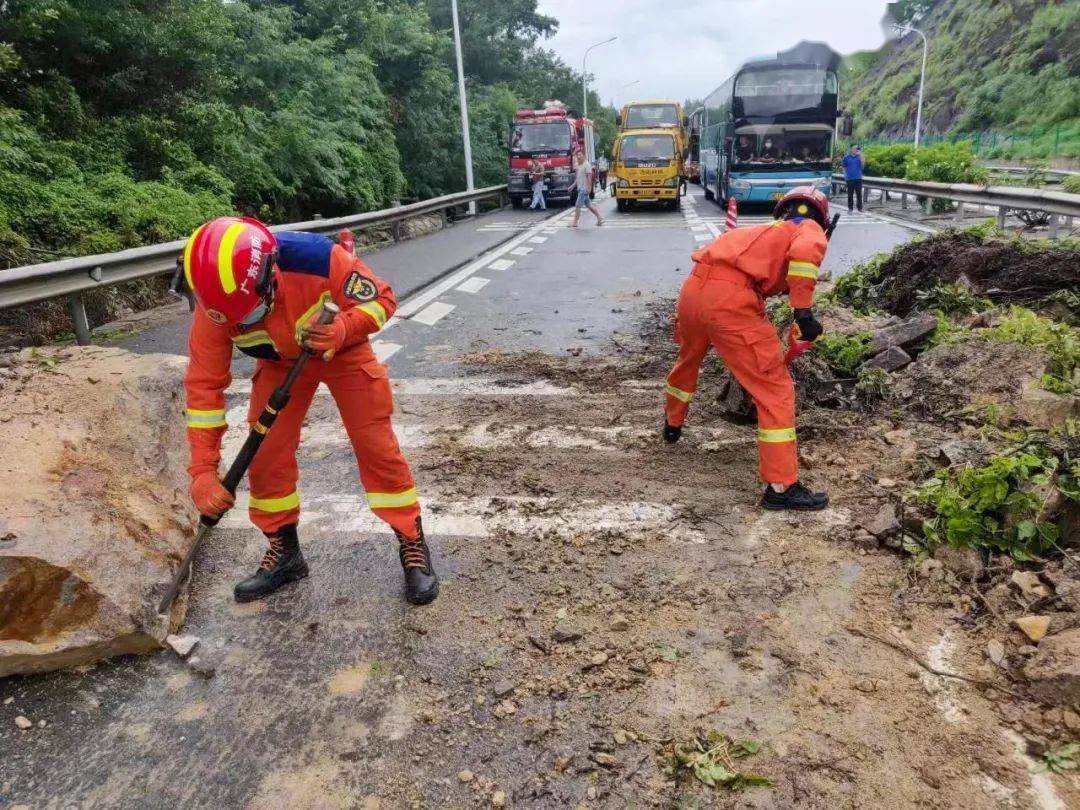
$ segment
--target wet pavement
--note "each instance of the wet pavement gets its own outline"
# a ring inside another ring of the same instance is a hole
[[[425,806],[466,806],[451,767],[436,784],[415,784],[407,776],[422,751],[438,750],[438,740],[426,741],[424,695],[452,676],[460,649],[430,643],[431,631],[467,583],[485,575],[487,537],[496,531],[460,490],[442,494],[435,482],[455,473],[427,454],[417,434],[465,396],[487,407],[512,390],[496,379],[470,377],[460,359],[471,352],[531,350],[556,356],[603,355],[651,316],[650,305],[673,298],[690,268],[689,254],[719,231],[723,211],[697,196],[678,212],[642,210],[620,215],[607,197],[598,202],[608,221],[601,229],[587,212],[576,231],[569,228],[570,211],[556,209],[549,218],[506,210],[365,257],[382,277],[417,293],[402,297],[401,312],[375,344],[394,377],[403,446],[417,473],[444,585],[442,604],[414,610],[403,603],[393,536],[367,517],[353,459],[328,396],[316,398],[301,445],[301,496],[308,513],[300,531],[312,576],[263,602],[240,606],[231,600],[231,585],[257,565],[264,543],[237,508],[214,534],[197,561],[185,631],[202,639],[188,663],[168,651],[69,672],[0,680],[0,807],[372,807]],[[912,237],[912,232],[869,216],[841,221],[825,266],[836,273]],[[173,318],[120,344],[139,351],[182,353],[188,317],[178,309]],[[524,392],[542,409],[547,398],[572,396],[554,380]],[[247,397],[243,379],[229,392],[230,419],[239,422]],[[12,724],[17,714],[46,725],[22,732]],[[462,727],[468,732],[468,705],[448,707],[462,712]]]

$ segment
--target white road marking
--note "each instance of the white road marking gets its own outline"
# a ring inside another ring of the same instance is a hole
[[[455,309],[455,305],[442,302],[436,301],[411,317],[411,320],[425,325],[432,326],[448,314]]]
[[[490,282],[490,279],[477,276],[472,276],[456,288],[457,290],[468,293],[477,293]]]
[[[376,357],[379,361],[384,363],[392,356],[403,348],[402,345],[386,341],[376,340],[371,345]]]
[[[529,239],[528,242],[536,244],[541,244],[545,243],[549,238],[545,236],[537,236]]]
[[[512,255],[521,256],[526,256],[530,254],[533,250],[533,248],[525,246],[521,246],[513,249],[508,252]]]
[[[503,271],[513,266],[516,262],[514,260],[500,259],[488,265],[486,269],[498,271]]]

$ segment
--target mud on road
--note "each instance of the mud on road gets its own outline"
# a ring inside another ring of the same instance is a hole
[[[0,806],[361,808],[510,806],[545,808],[667,807],[856,808],[880,807],[1053,808],[1080,797],[1060,782],[1056,799],[1000,725],[990,691],[928,673],[907,654],[876,639],[892,639],[943,671],[962,666],[959,642],[942,631],[962,604],[925,605],[908,599],[908,567],[896,556],[829,539],[911,459],[881,441],[886,426],[854,413],[806,413],[800,419],[809,480],[831,489],[835,507],[817,516],[787,516],[759,512],[754,432],[715,419],[713,378],[707,366],[693,421],[680,445],[668,448],[657,439],[663,412],[657,386],[672,356],[649,336],[606,359],[488,353],[462,358],[471,376],[439,385],[398,385],[396,422],[425,500],[425,519],[445,581],[441,597],[427,609],[403,605],[392,538],[364,513],[360,495],[306,494],[303,534],[313,576],[262,603],[235,606],[228,590],[261,553],[261,537],[240,522],[218,534],[198,565],[187,630],[201,637],[193,665],[167,653],[66,673],[0,682],[5,721],[0,731]],[[762,743],[760,752],[738,763],[774,784],[732,793],[664,772],[660,751],[709,729]],[[352,469],[344,437],[308,435],[301,452]],[[330,399],[319,397],[311,414],[311,431],[334,420]],[[46,726],[20,732],[6,716],[16,712]]]

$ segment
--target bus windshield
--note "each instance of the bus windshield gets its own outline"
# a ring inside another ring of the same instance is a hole
[[[515,125],[511,137],[511,151],[515,153],[550,152],[565,152],[570,150],[570,126],[564,122],[553,122],[551,123],[524,123]]]
[[[653,105],[637,105],[629,107],[626,118],[625,127],[630,128],[678,127],[680,125],[677,106],[673,104],[657,104]]]
[[[647,163],[667,163],[675,158],[675,145],[672,137],[665,135],[629,135],[621,139],[619,149],[619,158],[626,166],[640,166]]]
[[[773,133],[757,133],[741,134],[736,137],[732,147],[732,167],[787,165],[829,165],[830,159],[831,131],[783,131]]]
[[[819,68],[780,68],[744,71],[737,77],[734,90],[735,103],[743,117],[770,117],[803,110],[822,108],[825,104],[825,97],[837,94],[837,79],[835,73]]]

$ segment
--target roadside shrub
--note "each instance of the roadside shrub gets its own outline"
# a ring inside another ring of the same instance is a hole
[[[985,183],[988,176],[987,172],[977,161],[971,142],[962,141],[957,143],[943,142],[915,150],[909,154],[905,162],[904,177],[910,180],[949,183]]]
[[[985,311],[992,308],[993,304],[990,300],[973,294],[970,290],[965,287],[955,284],[940,282],[929,290],[916,292],[919,309],[938,312],[947,315],[966,315]]]
[[[893,178],[904,178],[906,162],[914,150],[913,144],[905,144],[879,145],[867,146],[863,151],[865,162],[864,173],[869,176]]]
[[[956,547],[988,548],[1007,553],[1019,560],[1034,560],[1052,551],[1059,534],[1056,524],[1037,520],[1044,500],[1035,490],[1057,487],[1068,497],[1075,499],[1076,493],[1072,484],[1078,471],[1076,462],[1067,465],[1046,449],[1024,446],[993,457],[987,464],[979,467],[966,466],[958,470],[947,468],[939,471],[918,490],[917,500],[933,508],[934,516],[923,523],[924,536],[931,546],[945,544]]]
[[[826,334],[817,339],[814,344],[814,349],[822,358],[836,373],[849,377],[854,377],[866,356],[871,337],[869,333],[861,332],[847,335],[841,334]]]
[[[1072,393],[1080,389],[1080,330],[1038,315],[1024,307],[1012,306],[1004,320],[984,333],[989,339],[1004,342],[1012,342],[1039,349],[1046,353],[1050,361],[1049,371],[1041,378],[1042,388],[1059,393]]]
[[[1065,192],[1080,194],[1080,175],[1070,175],[1065,178],[1063,182],[1063,188]]]

